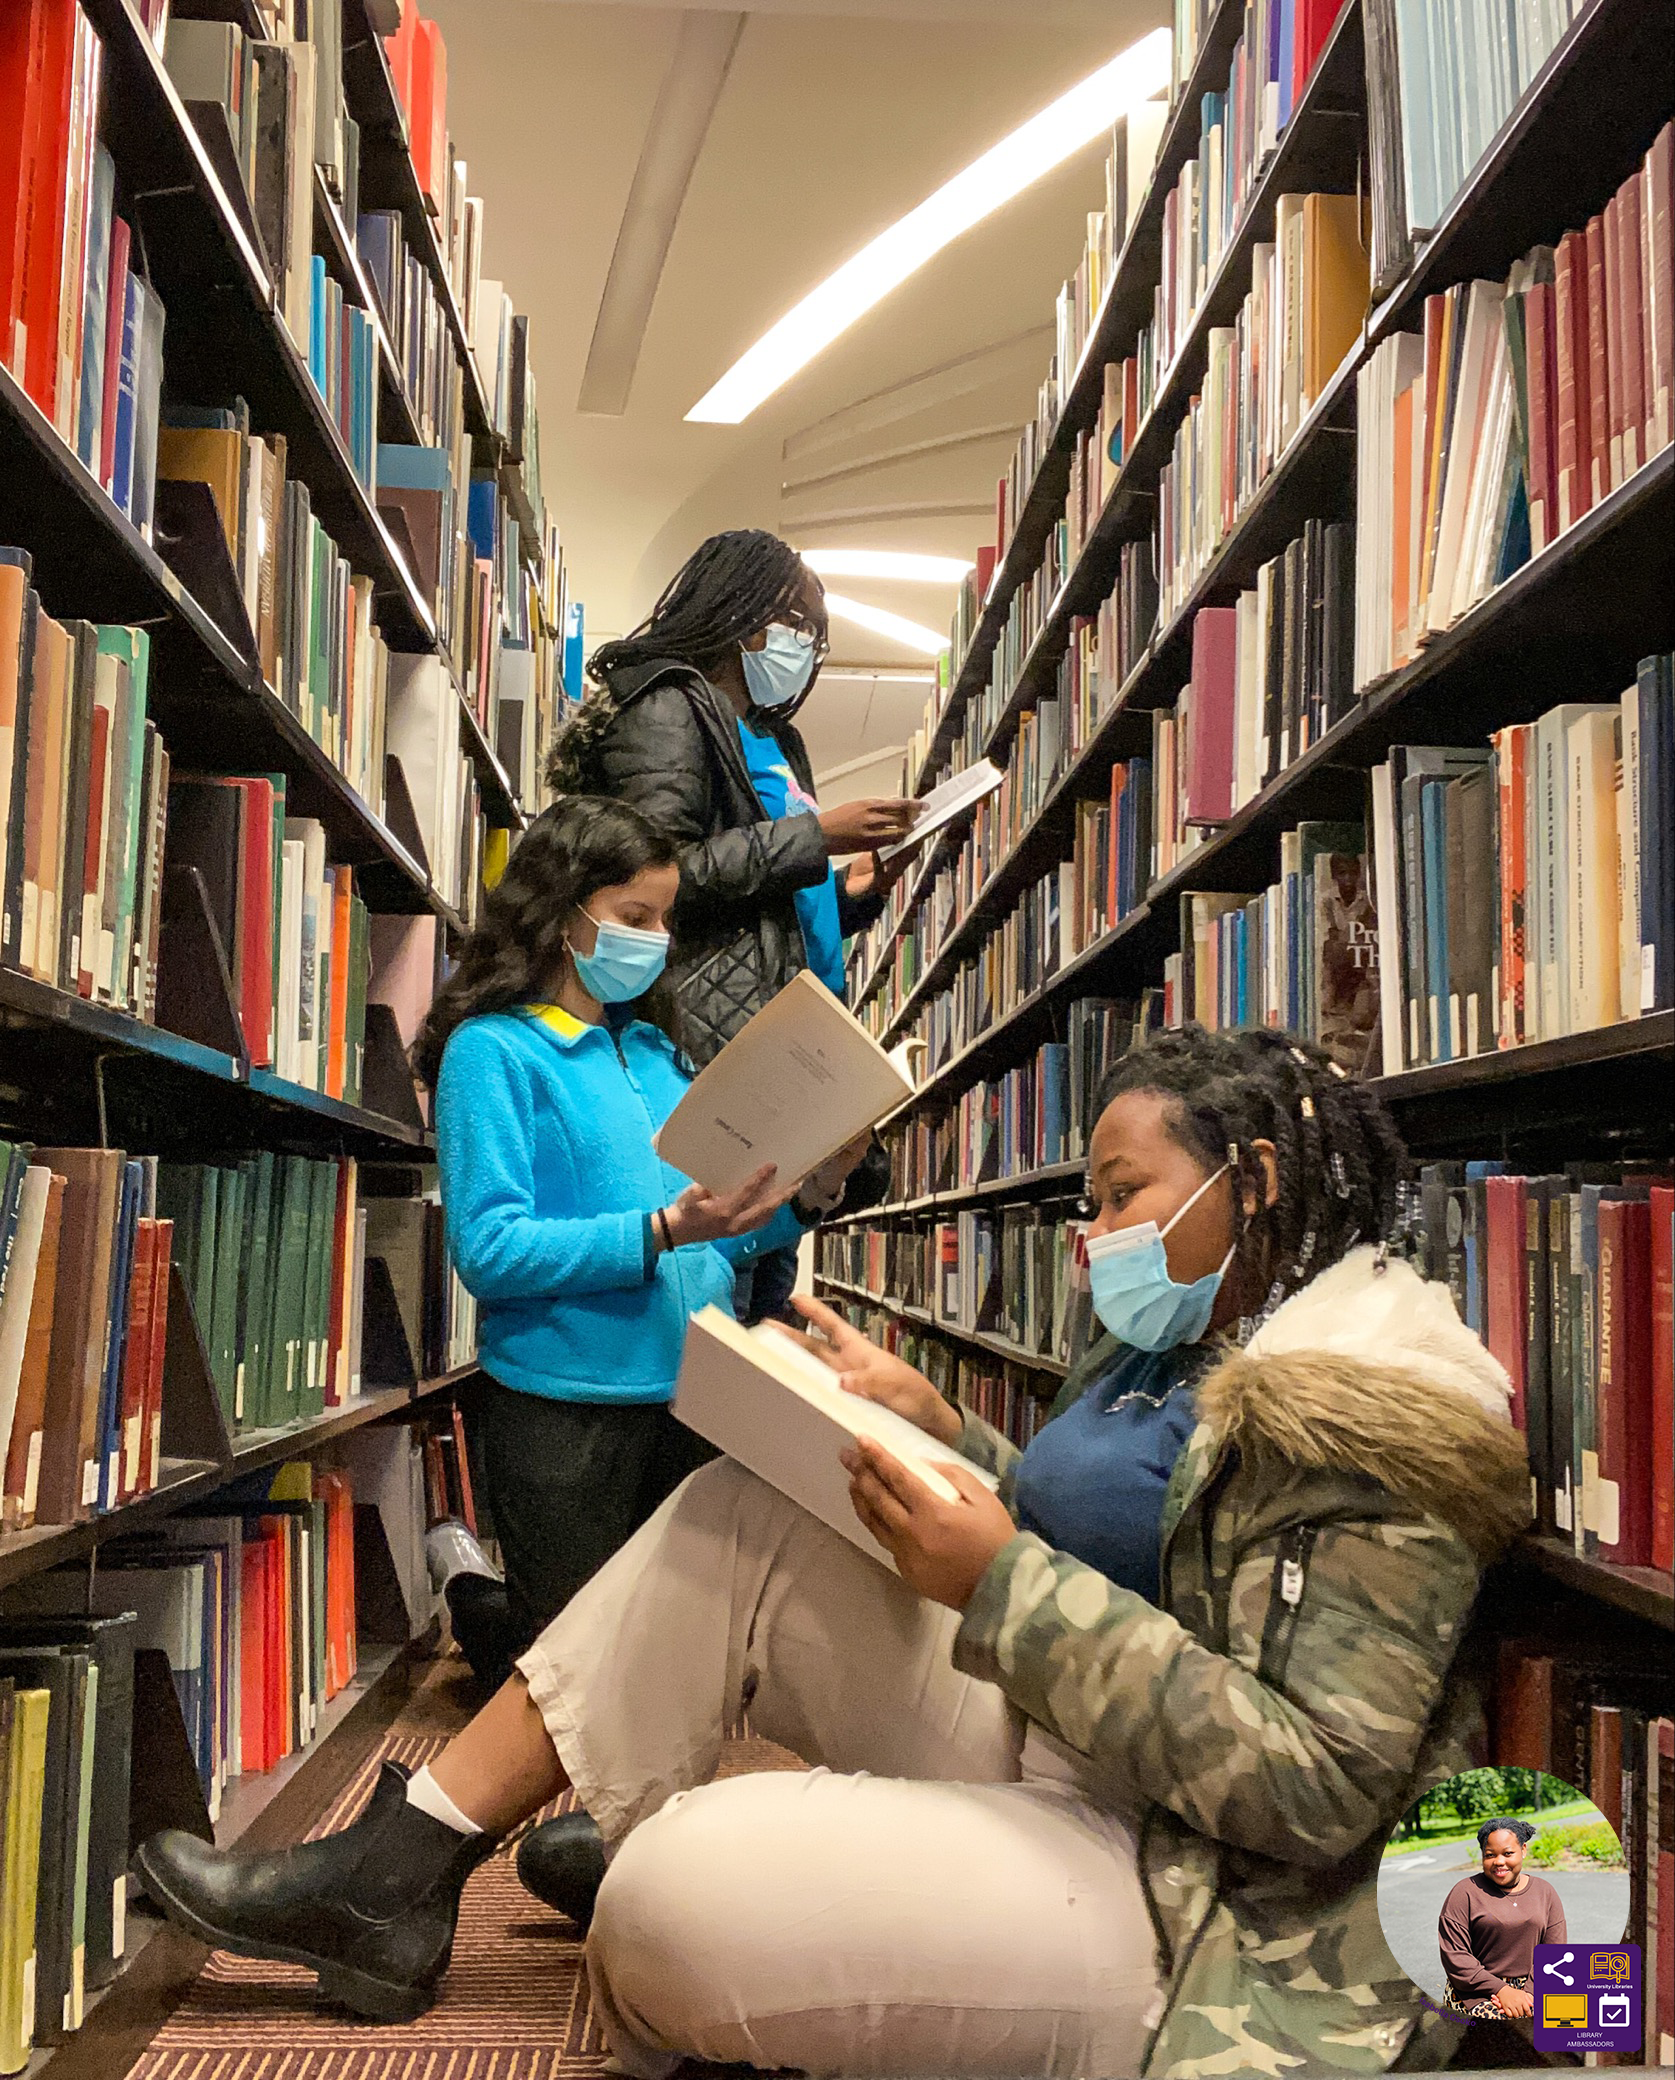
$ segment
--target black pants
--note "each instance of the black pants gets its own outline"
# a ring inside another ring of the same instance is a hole
[[[558,1401],[513,1390],[484,1376],[475,1410],[481,1481],[505,1567],[508,1610],[505,1641],[459,1640],[480,1676],[492,1681],[511,1662],[692,1471],[715,1456],[714,1448],[678,1422],[664,1404],[630,1405]]]

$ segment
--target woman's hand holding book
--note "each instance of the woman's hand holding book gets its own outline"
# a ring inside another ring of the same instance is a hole
[[[819,1336],[800,1334],[781,1323],[773,1325],[823,1361],[838,1377],[840,1385],[847,1391],[888,1408],[947,1445],[957,1444],[962,1428],[960,1415],[925,1376],[902,1360],[880,1349],[832,1309],[806,1295],[793,1295],[792,1304]]]
[[[763,1165],[731,1192],[713,1193],[698,1184],[690,1185],[658,1218],[659,1233],[671,1248],[744,1235],[765,1224],[791,1195],[796,1185],[782,1186],[774,1165]]]

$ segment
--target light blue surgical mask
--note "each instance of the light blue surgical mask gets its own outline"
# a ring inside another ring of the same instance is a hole
[[[747,689],[753,705],[770,710],[786,706],[803,692],[812,677],[816,662],[814,638],[809,633],[781,624],[769,625],[762,650],[742,649],[740,653]]]
[[[579,980],[592,996],[603,1005],[625,1003],[643,995],[662,975],[667,961],[670,942],[668,934],[600,921],[583,912],[596,927],[594,952],[586,955],[570,948]]]
[[[1231,1245],[1219,1269],[1186,1285],[1171,1279],[1163,1237],[1229,1166],[1222,1164],[1175,1213],[1162,1229],[1152,1219],[1090,1239],[1086,1245],[1093,1310],[1106,1330],[1131,1347],[1155,1352],[1200,1340],[1207,1330],[1221,1282],[1234,1252]]]

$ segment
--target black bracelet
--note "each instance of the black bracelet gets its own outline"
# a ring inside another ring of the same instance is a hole
[[[676,1247],[673,1241],[666,1209],[657,1209],[655,1218],[661,1232],[665,1250],[672,1253]]]

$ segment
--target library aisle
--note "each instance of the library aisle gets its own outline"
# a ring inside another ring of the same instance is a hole
[[[798,1207],[803,1285],[922,1374],[927,1425],[1028,1450],[1098,1340],[1086,1175],[1102,1079],[1139,1049],[1244,1047],[1239,1089],[1277,1107],[1224,1169],[1275,1149],[1295,1188],[1271,1220],[1232,1190],[1219,1324],[1243,1340],[1364,1242],[1411,1263],[1472,1362],[1510,1382],[1509,1491],[1529,1524],[1483,1574],[1465,1648],[1488,1692],[1481,1797],[1556,1775],[1610,1822],[1643,1960],[1647,2067],[1675,2046],[1675,47],[1668,0],[763,0],[0,0],[0,2075],[57,2080],[565,2080],[606,2070],[577,1932],[517,1882],[514,1838],[473,1874],[437,2006],[398,2028],[321,2008],[308,1973],[206,1953],[151,1911],[133,1855],[161,1829],[261,1848],[335,1830],[386,1760],[425,1764],[474,1709],[431,1533],[507,1569],[590,1519],[515,1525],[520,1489],[594,1461],[524,1448],[536,1418],[655,1417],[659,1475],[693,1442],[660,1407],[685,1349],[763,1350],[686,1327],[697,1263],[744,1317],[789,1246],[741,1280],[679,1221],[685,1180],[644,1150],[635,1045],[680,1094],[663,1036],[613,1024],[610,963],[570,948],[577,882],[522,905],[490,961],[479,926],[571,839],[588,755],[687,848],[667,970],[690,1012],[775,970],[891,1091],[857,1180]],[[1153,1929],[1177,1928],[1151,2071],[1288,2070],[1339,2025],[1510,2070],[1534,2055],[1509,2021],[1452,2036],[1397,1980],[1329,1986],[1303,1948],[1241,2004],[1182,1995],[1194,1972],[1253,1973],[1252,1849],[1215,1811],[1144,1885]],[[531,1033],[544,1070],[501,1108],[531,1145],[493,1218],[536,1229],[561,1149],[576,1255],[529,1286],[471,1256],[456,1181],[500,1117],[486,1077],[450,1115],[429,1014],[470,948],[471,1022]],[[1318,1525],[1270,1521],[1239,1582],[1273,1579],[1249,1678],[1267,1709],[1316,1730],[1285,1673]],[[1371,1214],[1320,1123],[1371,1089],[1406,1149]],[[576,1062],[635,1085],[632,1162],[575,1157]],[[1280,1891],[1353,1914],[1360,1843],[1326,1881],[1263,1848]],[[1252,2049],[1187,2058],[1180,2011],[1235,2013]],[[869,845],[935,789],[944,808],[897,873]],[[1161,1545],[1132,1588],[1206,1645]],[[665,1372],[570,1375],[608,1339]],[[633,733],[640,700],[678,716],[653,758]],[[745,1739],[722,1774],[805,1766]],[[616,949],[643,985],[655,904]],[[673,656],[601,652],[655,622]],[[1187,1827],[1173,1776],[1147,1824]],[[418,1819],[458,1810],[425,1778]],[[720,535],[691,592],[666,589]]]

